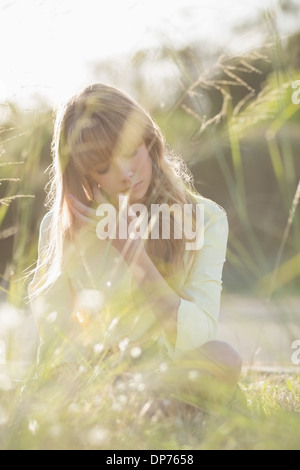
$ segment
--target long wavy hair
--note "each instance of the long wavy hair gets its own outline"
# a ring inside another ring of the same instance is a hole
[[[65,241],[74,239],[79,228],[78,221],[71,211],[67,195],[72,194],[85,205],[91,206],[93,202],[93,187],[88,175],[90,171],[99,168],[99,163],[107,163],[122,145],[128,141],[137,143],[144,142],[151,158],[153,171],[149,188],[142,202],[147,206],[150,217],[150,204],[166,204],[170,206],[174,204],[192,204],[193,227],[195,227],[195,207],[193,177],[183,160],[168,150],[162,133],[149,114],[131,98],[116,88],[104,84],[96,83],[86,88],[68,101],[57,114],[52,145],[53,162],[50,168],[50,178],[46,203],[51,212],[51,220],[47,236],[47,242],[40,257],[40,262],[38,268],[40,273],[38,282],[31,286],[31,294],[38,294],[56,280],[62,268]],[[185,237],[174,239],[174,215],[171,211],[171,222],[170,239],[149,239],[145,241],[145,248],[149,256],[166,281],[176,289],[171,276],[180,269],[184,269]]]

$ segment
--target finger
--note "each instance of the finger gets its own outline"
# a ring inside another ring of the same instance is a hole
[[[88,217],[96,217],[96,212],[95,210],[90,208],[76,199],[74,196],[70,195],[68,197],[70,201],[71,206],[73,205],[76,209],[84,215]]]
[[[96,227],[96,221],[84,215],[80,212],[72,205],[70,207],[72,212],[78,220],[84,224],[88,224],[92,226],[92,227]]]

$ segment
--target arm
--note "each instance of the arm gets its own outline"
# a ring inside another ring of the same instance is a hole
[[[113,238],[109,240],[113,247],[117,249],[121,256],[127,264],[142,292],[148,305],[164,329],[169,341],[174,345],[176,341],[177,319],[177,312],[180,301],[180,298],[164,279],[149,257],[144,247],[144,243],[140,238],[136,239],[127,238],[123,239],[119,238],[117,229]],[[81,222],[88,225],[96,230],[96,223],[95,210],[85,206],[70,195],[69,199],[72,211]],[[97,203],[108,203],[98,191],[97,198]],[[127,215],[127,218],[124,223],[128,224],[133,218]],[[124,213],[120,213],[120,218],[124,217]]]
[[[181,290],[181,297],[171,288],[161,275],[147,254],[143,249],[131,256],[129,251],[124,257],[148,304],[165,331],[167,340],[166,342],[170,355],[180,355],[188,350],[195,349],[216,336],[217,324],[219,314],[222,285],[222,273],[226,253],[228,234],[228,225],[226,213],[214,203],[210,202],[206,208],[206,212],[204,232],[204,246],[196,252],[192,267],[187,274]]]
[[[196,252],[194,262],[188,273],[184,273],[185,277],[181,290],[180,297],[172,290],[148,257],[140,240],[122,240],[117,238],[109,241],[119,252],[130,268],[135,279],[139,285],[154,313],[165,330],[167,338],[166,342],[170,356],[178,356],[189,350],[196,349],[204,343],[215,337],[220,305],[220,298],[222,287],[222,273],[226,252],[228,233],[228,224],[226,214],[221,208],[212,202],[201,198],[200,203],[206,202],[205,207],[204,246]],[[86,223],[96,227],[97,222],[96,211],[83,205],[72,197],[71,206],[74,213],[82,223]]]
[[[195,258],[181,290],[181,300],[178,311],[177,336],[176,346],[174,349],[167,341],[168,352],[171,357],[177,358],[186,352],[190,350],[196,349],[206,342],[215,338],[217,331],[219,313],[222,287],[222,275],[226,254],[228,235],[228,223],[226,213],[217,206],[212,205],[205,209],[210,212],[212,207],[214,211],[208,214],[205,221],[204,244],[203,248],[196,253]]]
[[[138,284],[149,306],[162,326],[167,336],[169,342],[174,346],[176,342],[177,330],[177,317],[178,309],[181,299],[165,280],[155,266],[144,249],[134,261],[126,257],[124,258],[132,272],[134,278]]]
[[[39,359],[42,359],[47,354],[54,354],[55,351],[60,353],[57,357],[58,362],[62,362],[62,358],[69,360],[72,354],[67,339],[68,334],[73,326],[71,316],[73,305],[73,295],[67,275],[61,272],[53,283],[39,294],[35,295],[35,290],[39,285],[43,278],[44,274],[43,264],[44,252],[49,236],[49,229],[51,222],[51,213],[47,213],[42,222],[40,228],[38,251],[38,261],[34,277],[28,288],[31,309],[39,331],[40,338]]]

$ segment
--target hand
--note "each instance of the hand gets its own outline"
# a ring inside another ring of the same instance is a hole
[[[129,206],[127,205],[119,212],[117,212],[116,220],[111,222],[116,224],[114,228],[115,237],[110,238],[108,233],[106,239],[116,248],[127,263],[131,264],[137,260],[141,255],[146,255],[144,241],[139,237],[136,239],[132,239],[128,230],[129,225],[137,218],[128,215]],[[88,228],[96,233],[99,221],[99,217],[97,217],[97,210],[87,206],[79,201],[74,196],[70,195],[68,197],[69,204],[72,212],[82,225],[88,226]],[[93,193],[97,206],[97,207],[102,204],[110,204],[100,190],[98,186],[93,187]],[[122,222],[122,227],[127,226],[127,238],[123,239],[119,238],[119,226]]]

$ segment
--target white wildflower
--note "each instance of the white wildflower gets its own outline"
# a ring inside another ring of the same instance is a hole
[[[90,444],[94,447],[98,447],[103,445],[104,444],[105,444],[109,437],[109,433],[107,429],[99,426],[96,426],[89,431],[88,436],[88,440]]]
[[[124,353],[126,350],[129,344],[129,340],[130,339],[127,338],[123,339],[123,340],[119,342],[119,347],[120,351]]]
[[[134,347],[133,349],[132,347],[130,354],[133,359],[135,359],[139,358],[142,354],[142,349],[139,347]]]
[[[99,343],[95,344],[93,348],[93,352],[97,355],[101,355],[101,354],[104,350],[104,345],[102,343]]]
[[[37,421],[38,420],[32,419],[29,421],[28,428],[29,430],[32,434],[36,434],[39,428],[39,425]]]

